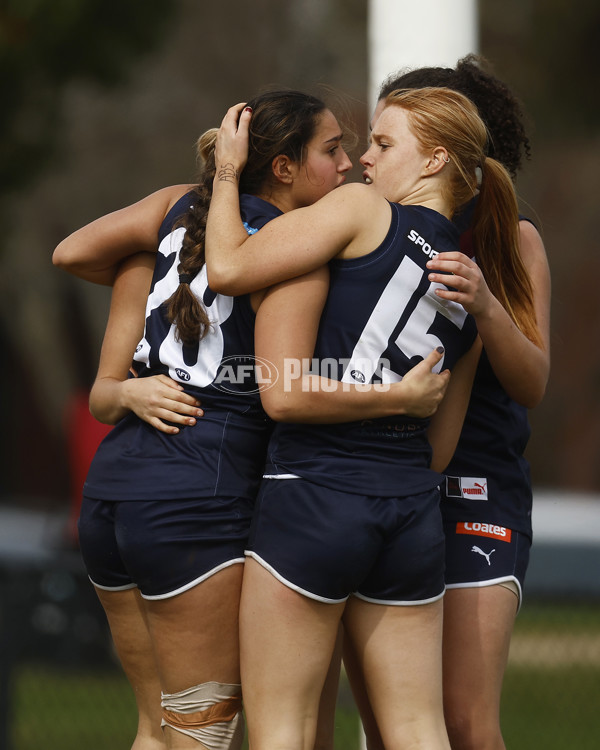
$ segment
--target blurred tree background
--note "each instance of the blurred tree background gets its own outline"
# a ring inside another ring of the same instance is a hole
[[[194,141],[206,128],[218,125],[227,107],[252,95],[267,84],[295,87],[320,93],[325,86],[343,97],[361,138],[355,159],[367,140],[367,0],[263,0],[210,3],[193,0],[127,0],[118,4],[97,0],[2,0],[0,7],[0,175],[3,271],[0,277],[0,343],[3,353],[0,412],[6,435],[0,466],[0,501],[63,507],[70,493],[66,419],[73,395],[88,390],[94,375],[108,307],[109,290],[81,282],[53,268],[50,257],[55,246],[65,235],[100,215],[133,202],[164,185],[194,180]],[[593,346],[600,323],[600,297],[594,289],[600,258],[594,226],[600,194],[600,104],[597,97],[600,41],[600,7],[596,0],[580,0],[576,10],[564,0],[480,0],[480,50],[521,98],[531,119],[532,156],[517,184],[525,212],[537,220],[545,240],[553,277],[553,370],[545,402],[531,413],[533,433],[528,453],[535,485],[600,492],[600,352]],[[398,70],[406,65],[398,48]]]

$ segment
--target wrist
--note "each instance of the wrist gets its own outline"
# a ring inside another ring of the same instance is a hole
[[[239,176],[241,172],[242,166],[237,166],[232,160],[225,160],[220,162],[216,168],[215,177],[214,179],[215,183],[226,182],[232,183],[237,187],[239,180]]]
[[[131,396],[131,385],[135,379],[125,379],[127,380],[115,382],[114,387],[117,391],[115,400],[121,409],[130,410],[132,401]]]
[[[488,293],[484,299],[479,309],[473,310],[471,313],[477,322],[483,323],[493,321],[501,311],[505,311],[499,300],[492,294]]]

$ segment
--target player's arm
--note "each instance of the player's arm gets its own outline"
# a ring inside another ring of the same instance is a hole
[[[491,293],[477,264],[462,253],[442,253],[427,264],[430,270],[451,272],[455,277],[433,273],[428,278],[454,287],[456,291],[438,290],[438,295],[461,303],[475,318],[479,334],[495,374],[504,389],[510,397],[527,408],[534,408],[543,399],[549,375],[550,361],[550,274],[546,254],[540,235],[530,222],[520,221],[521,254],[524,264],[531,279],[537,323],[542,342],[541,347],[532,342],[516,326],[505,309]]]
[[[128,378],[135,349],[143,334],[146,302],[152,276],[155,258],[153,254],[141,253],[125,260],[118,271],[112,293],[109,317],[102,347],[98,372],[90,394],[90,410],[93,416],[101,422],[114,424],[131,411],[160,430],[169,433],[178,433],[178,428],[167,424],[162,420],[191,425],[195,424],[195,417],[202,415],[198,402],[192,397],[185,393],[180,385],[164,375],[141,378]]]
[[[229,110],[219,131],[216,149],[216,172],[206,231],[206,265],[210,288],[222,294],[237,295],[255,291],[319,268],[358,239],[374,248],[382,241],[389,226],[389,205],[363,185],[355,184],[341,186],[312,205],[289,212],[272,220],[257,233],[249,237],[241,223],[238,179],[247,157],[247,136],[250,114],[244,111],[237,120],[241,104]],[[382,237],[378,221],[381,215],[385,231]],[[378,238],[374,241],[369,234],[375,228]]]
[[[206,265],[210,288],[217,292],[233,295],[251,292],[309,272],[322,266],[362,236],[367,246],[376,247],[379,242],[370,242],[366,230],[377,226],[377,216],[385,214],[385,229],[389,228],[389,207],[382,199],[368,200],[362,192],[367,186],[355,184],[341,186],[311,205],[288,212],[272,220],[258,232],[250,236],[233,231],[234,226],[241,226],[240,211],[237,186],[228,181],[216,181],[208,217],[206,236]],[[375,224],[368,224],[370,218],[375,219]],[[374,215],[368,216],[369,205]]]
[[[158,245],[157,239],[160,226],[171,206],[183,195],[191,189],[193,185],[177,185],[161,189],[131,205],[101,217],[77,230],[67,237],[55,248],[52,258],[53,264],[83,279],[101,284],[109,285],[113,284],[119,263],[126,257],[141,252],[151,252],[156,253]]]
[[[431,419],[428,431],[428,438],[432,448],[432,457],[431,468],[436,471],[443,472],[454,455],[462,429],[471,393],[473,383],[482,348],[481,338],[477,337],[471,349],[461,357],[452,370],[449,384],[444,397],[436,412]]]
[[[442,353],[436,350],[409,372],[401,382],[383,386],[374,384],[356,385],[333,380],[321,375],[307,372],[313,356],[321,312],[327,296],[329,281],[327,267],[315,271],[278,285],[267,292],[257,312],[255,333],[257,357],[266,359],[275,366],[278,377],[274,385],[262,384],[261,399],[266,412],[277,421],[311,423],[335,423],[400,414],[428,417],[435,411],[445,392],[449,377],[448,371],[436,375],[431,369],[441,360]]]

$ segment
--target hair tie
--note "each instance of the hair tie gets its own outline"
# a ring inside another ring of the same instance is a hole
[[[195,277],[195,274],[186,273],[182,273],[180,274],[179,275],[179,283],[182,284],[191,284],[191,283]]]
[[[476,184],[478,188],[481,187],[483,174],[483,171],[481,166],[480,166],[475,167]]]

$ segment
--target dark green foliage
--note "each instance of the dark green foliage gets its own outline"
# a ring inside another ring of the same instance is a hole
[[[115,86],[126,80],[128,71],[138,58],[154,50],[165,36],[178,4],[172,0],[129,0],[117,3],[104,0],[4,0],[0,12],[0,196],[30,184],[50,161],[60,139],[61,111],[65,89],[70,83],[80,80],[92,81],[100,86]]]

